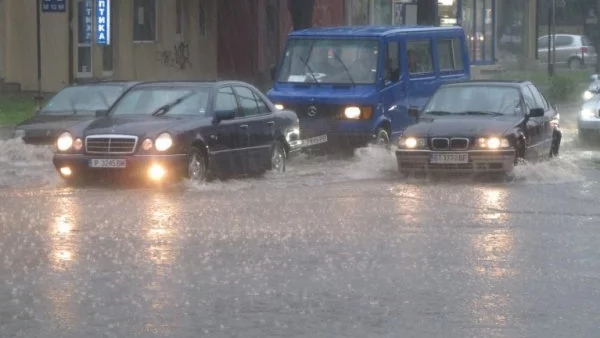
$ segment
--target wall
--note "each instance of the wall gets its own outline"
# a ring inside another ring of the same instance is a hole
[[[4,7],[4,0],[0,0],[0,79],[4,78],[3,77],[4,61],[4,51],[5,53],[4,45],[6,37],[5,36],[6,28],[5,30],[6,23]]]
[[[114,51],[113,59],[114,69],[111,78],[125,80],[191,79],[200,80],[216,78],[216,38],[217,34],[216,19],[216,0],[184,0],[184,41],[177,39],[175,28],[176,17],[175,0],[158,0],[157,40],[153,42],[141,43],[133,43],[133,0],[113,0],[117,17],[113,19],[113,27],[115,34],[112,42]],[[36,11],[36,0],[1,0],[4,4],[4,17],[0,17],[0,37],[4,36],[4,75],[6,82],[20,83],[24,91],[37,91],[37,55],[35,15]],[[56,92],[69,83],[69,52],[73,55],[73,71],[76,75],[77,53],[77,44],[69,45],[68,13],[41,13],[42,88],[43,92]],[[94,44],[92,48],[92,75],[86,80],[99,79],[105,77],[102,64],[102,46]],[[189,46],[189,61],[182,70],[175,62],[174,46],[182,41]],[[199,1],[205,3],[207,35],[203,37],[199,35]],[[73,37],[76,42],[78,26],[73,24]],[[73,6],[73,16],[77,19],[77,6]]]

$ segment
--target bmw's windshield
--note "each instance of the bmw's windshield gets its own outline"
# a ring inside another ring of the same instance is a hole
[[[520,106],[520,93],[518,89],[512,87],[487,85],[483,86],[466,85],[464,86],[459,86],[441,87],[433,96],[424,108],[422,113],[435,115],[463,114],[469,113],[515,115]]]
[[[174,88],[158,87],[142,87],[135,88],[129,92],[116,104],[111,113],[116,116],[129,115],[151,115],[157,111],[160,107],[178,102],[168,109],[164,115],[170,116],[179,115],[186,115],[207,116],[207,109],[210,89],[199,87]]]
[[[295,39],[290,41],[285,51],[282,66],[278,80],[280,82],[313,82],[336,84],[375,84],[378,61],[379,41],[371,39]]]
[[[43,108],[40,113],[43,115],[71,115],[75,114],[82,115],[94,115],[96,110],[108,109],[118,98],[122,93],[125,87],[116,85],[96,85],[92,86],[78,86],[68,87],[62,90],[53,97]]]

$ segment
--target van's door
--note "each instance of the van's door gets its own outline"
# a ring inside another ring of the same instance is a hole
[[[407,105],[406,84],[405,77],[402,73],[401,60],[400,55],[402,55],[400,40],[390,40],[385,43],[384,58],[384,75],[383,88],[380,93],[380,98],[383,108],[385,117],[390,120],[391,126],[390,135],[392,142],[396,139],[405,127],[413,122],[413,118],[409,117],[407,113]]]
[[[422,108],[433,94],[440,84],[435,71],[433,59],[433,40],[429,37],[414,37],[410,36],[405,42],[405,46],[406,52],[403,54],[407,77],[406,85],[408,98],[408,106]]]

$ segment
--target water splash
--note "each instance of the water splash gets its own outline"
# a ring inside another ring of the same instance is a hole
[[[0,140],[0,187],[33,187],[55,185],[61,181],[54,169],[52,162],[53,153],[51,147],[43,146],[34,146],[25,144],[21,139]]]

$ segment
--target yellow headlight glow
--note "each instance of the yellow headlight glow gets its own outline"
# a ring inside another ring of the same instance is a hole
[[[274,107],[279,110],[283,110],[284,108],[285,107],[281,104],[274,104]]]
[[[347,107],[344,112],[345,117],[349,119],[356,119],[360,118],[361,113],[361,109],[358,107],[352,106],[354,107]]]
[[[583,99],[586,100],[587,100],[591,99],[594,95],[593,93],[587,90],[586,90],[583,95]]]
[[[478,141],[478,145],[480,148],[495,149],[507,148],[511,147],[507,139],[495,137],[490,137],[492,138],[479,138]]]
[[[408,148],[414,148],[416,147],[418,143],[416,138],[410,137],[405,140],[405,146]]]

